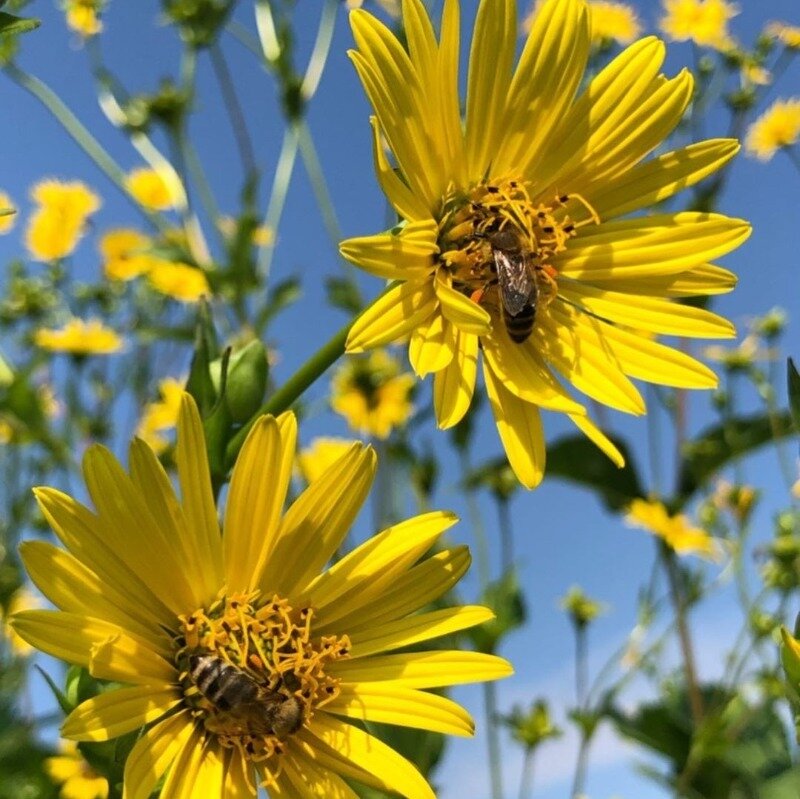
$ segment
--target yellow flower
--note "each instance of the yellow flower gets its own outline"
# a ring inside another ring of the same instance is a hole
[[[763,162],[771,159],[777,150],[795,145],[800,137],[800,96],[784,100],[778,100],[774,103],[749,127],[746,138],[746,145],[747,151]]]
[[[66,20],[69,28],[86,38],[96,35],[102,31],[103,27],[98,15],[98,0],[66,0],[65,5]]]
[[[625,3],[613,2],[605,2],[601,0],[589,0],[591,40],[594,46],[601,45],[610,40],[623,44],[630,44],[641,32],[641,24],[633,7]]]
[[[386,26],[362,10],[350,12],[358,50],[350,54],[374,109],[374,154],[379,182],[403,222],[386,233],[343,241],[341,254],[370,273],[396,282],[354,323],[346,346],[351,353],[410,339],[409,358],[417,376],[433,375],[434,403],[439,427],[448,429],[462,418],[470,405],[481,359],[488,396],[510,464],[523,485],[533,488],[542,478],[545,454],[540,408],[565,414],[619,465],[623,458],[557,376],[598,402],[634,414],[645,413],[644,400],[629,378],[685,388],[711,388],[718,382],[711,370],[685,354],[630,331],[694,337],[732,337],[733,325],[713,313],[670,300],[675,297],[721,293],[734,287],[734,275],[709,262],[739,245],[750,233],[746,222],[716,214],[678,212],[618,219],[669,197],[723,166],[739,149],[735,140],[710,140],[644,160],[679,123],[692,96],[692,75],[686,71],[669,80],[660,73],[666,49],[657,38],[645,38],[623,51],[578,94],[591,46],[588,8],[583,0],[547,0],[536,17],[515,72],[516,26],[512,3],[481,2],[471,51],[465,121],[458,93],[458,0],[445,0],[440,43],[436,41],[421,0],[406,0],[404,46]],[[383,149],[384,139],[393,152],[396,170]]]
[[[127,188],[134,199],[146,208],[154,210],[166,210],[176,207],[180,202],[183,195],[183,191],[177,176],[165,169],[161,170],[156,170],[144,167],[132,170],[128,175],[126,181]]]
[[[628,509],[627,521],[630,525],[643,528],[660,538],[678,554],[695,554],[708,559],[719,561],[723,555],[720,542],[701,528],[693,527],[684,515],[670,516],[662,502],[637,499],[632,502]]]
[[[95,772],[80,753],[75,742],[61,740],[59,747],[63,755],[48,758],[44,760],[44,770],[54,783],[61,785],[60,796],[64,799],[108,799],[108,784],[106,779]]]
[[[110,230],[100,238],[98,246],[103,262],[103,269],[106,277],[112,280],[127,281],[147,272],[152,267],[152,258],[146,253],[152,245],[152,241],[148,236],[133,229],[122,228]]]
[[[151,258],[147,278],[151,286],[157,291],[178,301],[189,303],[199,301],[202,297],[210,294],[210,288],[205,274],[201,269],[184,264],[171,262],[158,258]]]
[[[297,459],[297,466],[304,479],[308,483],[314,482],[336,461],[346,453],[352,446],[354,442],[350,440],[328,437],[318,437],[313,440],[310,445],[299,453]]]
[[[159,383],[160,400],[147,405],[137,430],[137,435],[141,438],[157,453],[162,452],[168,446],[168,440],[161,434],[174,428],[177,424],[183,392],[184,382],[173,378],[166,378]]]
[[[100,198],[82,182],[76,181],[65,183],[53,180],[46,180],[35,185],[31,192],[31,197],[38,206],[30,219],[26,233],[26,245],[33,257],[43,261],[49,261],[65,257],[72,253],[83,234],[87,218],[100,207]]]
[[[86,321],[76,318],[71,320],[60,329],[51,329],[43,328],[36,331],[34,335],[34,341],[37,346],[50,351],[69,353],[76,355],[87,355],[110,354],[115,353],[123,347],[123,340],[115,331],[105,326],[100,320],[94,319]]]
[[[9,617],[18,612],[41,608],[42,602],[39,597],[26,587],[21,587],[14,592],[8,602],[8,613],[4,615],[0,606],[0,622],[2,622],[3,637],[5,638],[14,654],[19,657],[26,657],[35,649],[20,636],[9,622]]]
[[[352,797],[343,777],[410,799],[434,799],[434,793],[414,766],[363,728],[362,722],[391,723],[458,735],[472,735],[474,724],[466,711],[450,699],[422,690],[506,676],[512,671],[505,660],[481,653],[422,649],[425,642],[487,621],[493,613],[477,605],[423,610],[457,583],[470,563],[466,547],[449,547],[424,557],[456,519],[450,512],[430,512],[388,528],[326,569],[366,498],[377,467],[372,449],[356,443],[282,513],[295,455],[296,421],[292,413],[260,417],[251,430],[232,472],[221,534],[207,460],[202,421],[191,397],[183,396],[176,448],[178,494],[152,450],[139,439],[131,443],[129,475],[107,449],[95,444],[85,453],[83,467],[93,511],[53,487],[34,490],[43,513],[65,548],[43,541],[24,542],[19,553],[32,580],[59,610],[23,611],[11,623],[30,644],[60,659],[86,667],[95,678],[130,685],[106,691],[78,706],[64,721],[62,736],[77,741],[103,741],[144,728],[124,766],[125,794],[132,799],[148,798],[166,773],[161,796],[188,796],[198,784],[204,796],[253,796],[259,782],[271,797]]]
[[[790,49],[800,49],[800,26],[791,25],[780,21],[775,21],[768,24],[765,30],[766,34],[782,43],[786,47]]]
[[[334,374],[331,385],[331,405],[334,411],[345,417],[350,427],[355,431],[364,435],[371,435],[381,439],[387,438],[395,427],[403,425],[407,421],[413,410],[411,395],[415,381],[412,375],[400,372],[400,363],[385,351],[379,350],[364,357],[348,359]]]
[[[709,47],[723,51],[730,49],[736,44],[728,31],[728,22],[739,13],[738,6],[725,0],[662,0],[665,14],[660,23],[661,30],[671,39],[677,41],[693,40],[700,47]]]
[[[0,212],[4,212],[0,216],[0,234],[8,233],[13,228],[16,217],[16,210],[11,199],[7,193],[0,191]]]

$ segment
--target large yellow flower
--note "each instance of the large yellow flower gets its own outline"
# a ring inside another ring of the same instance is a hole
[[[355,322],[346,345],[352,353],[409,338],[410,361],[418,376],[434,373],[434,403],[440,428],[457,424],[471,403],[481,352],[487,392],[509,461],[523,484],[532,488],[542,477],[545,454],[539,408],[563,412],[619,464],[623,458],[562,385],[559,376],[596,401],[633,414],[644,414],[645,404],[629,377],[684,388],[713,388],[717,377],[699,361],[650,339],[649,334],[726,338],[734,335],[731,323],[705,310],[673,302],[671,298],[729,291],[736,277],[709,261],[736,247],[750,233],[747,223],[715,214],[669,213],[619,220],[626,214],[666,199],[721,167],[739,150],[735,140],[710,140],[641,162],[677,126],[692,95],[692,77],[686,70],[670,80],[660,73],[665,45],[650,36],[622,52],[578,94],[590,46],[588,11],[583,0],[548,0],[537,15],[514,73],[516,25],[514,0],[480,3],[471,51],[465,121],[458,96],[459,8],[457,0],[445,1],[439,42],[420,0],[406,0],[403,7],[407,50],[387,27],[363,10],[350,13],[358,49],[350,54],[377,116],[373,121],[376,169],[381,186],[403,222],[386,233],[342,242],[342,255],[369,272],[397,282]],[[382,146],[386,140],[398,165],[393,169]]]
[[[413,765],[351,720],[384,722],[459,735],[472,734],[472,718],[455,702],[422,689],[504,677],[512,671],[505,660],[478,653],[407,648],[488,620],[493,614],[483,607],[424,608],[455,585],[468,567],[469,552],[461,545],[423,557],[456,519],[447,512],[431,512],[386,529],[326,569],[366,497],[375,472],[374,452],[357,443],[282,513],[295,455],[296,423],[293,414],[260,418],[251,430],[231,475],[221,536],[208,467],[202,424],[194,402],[186,395],[181,408],[176,453],[180,498],[152,450],[139,439],[131,444],[129,474],[106,449],[96,445],[86,452],[83,467],[93,511],[52,487],[35,490],[41,509],[66,549],[41,541],[24,542],[19,551],[32,580],[59,610],[29,611],[16,615],[12,623],[23,638],[45,652],[87,668],[97,678],[131,685],[106,691],[78,706],[63,723],[63,736],[77,741],[103,741],[146,726],[125,764],[126,799],[147,799],[165,774],[162,797],[200,795],[191,786],[202,786],[202,796],[254,797],[259,782],[276,798],[356,797],[342,777],[413,799],[433,799],[434,793]]]

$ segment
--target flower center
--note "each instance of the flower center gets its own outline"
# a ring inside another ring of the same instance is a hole
[[[557,195],[550,202],[532,201],[524,182],[510,179],[477,186],[468,191],[454,191],[445,198],[439,228],[440,263],[451,273],[453,287],[477,303],[502,313],[509,335],[518,343],[526,340],[532,328],[537,304],[548,304],[557,293],[557,272],[550,262],[554,255],[566,249],[567,241],[576,235],[578,228],[589,223],[599,223],[599,218],[587,201],[576,193]],[[582,208],[589,215],[580,221],[574,222],[569,213],[573,207]]]
[[[311,719],[315,710],[336,697],[339,693],[338,680],[326,674],[326,665],[348,654],[350,644],[347,636],[312,636],[313,609],[307,608],[293,609],[287,600],[276,595],[264,602],[257,591],[249,594],[222,595],[210,607],[179,618],[181,631],[176,640],[176,663],[185,700],[193,715],[225,747],[238,749],[246,759],[255,762],[266,783],[272,783],[280,770],[279,756],[284,750],[284,741]]]

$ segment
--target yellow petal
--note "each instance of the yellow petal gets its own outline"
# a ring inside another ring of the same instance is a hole
[[[583,407],[572,399],[554,377],[540,356],[535,342],[525,345],[516,344],[509,338],[504,325],[497,325],[492,336],[482,339],[484,358],[484,374],[488,365],[504,389],[526,403],[532,403],[549,410],[580,413]]]
[[[438,227],[435,221],[429,217],[418,221],[414,221],[380,234],[363,237],[347,239],[340,244],[340,252],[343,257],[371,274],[389,280],[423,280],[435,267],[435,256],[439,250],[437,242],[438,234]]]
[[[321,712],[316,714],[311,724],[311,733],[359,768],[374,775],[380,780],[391,786],[391,790],[408,799],[436,799],[434,793],[424,778],[411,763],[372,735],[352,725]]]
[[[195,723],[186,709],[175,715],[171,716],[143,732],[126,759],[125,767],[123,799],[148,799],[156,785],[172,763],[177,754],[185,745],[195,727]]]
[[[436,373],[434,379],[434,404],[438,428],[447,429],[455,425],[464,417],[471,403],[476,380],[478,351],[478,336],[459,332],[454,356],[447,367]]]
[[[568,414],[571,421],[600,449],[602,450],[617,467],[622,468],[625,464],[624,457],[618,449],[586,415],[582,415]]]
[[[412,332],[409,347],[409,360],[416,374],[421,378],[432,372],[438,372],[447,367],[453,359],[455,352],[455,345],[456,331],[453,325],[440,314],[435,314],[428,319],[424,321]]]
[[[142,614],[147,616],[155,626],[174,623],[175,616],[110,545],[100,526],[98,518],[82,505],[67,495],[52,488],[35,488],[34,494],[44,516],[65,547],[102,579],[104,583],[115,585],[127,598],[130,607],[139,607]]]
[[[400,217],[409,221],[426,220],[430,215],[427,207],[400,178],[387,159],[381,138],[381,131],[377,118],[373,116],[370,120],[373,134],[373,155],[376,174],[380,185],[385,195]]]
[[[197,794],[201,792],[205,793],[205,786],[198,783],[198,778],[204,756],[206,735],[201,725],[196,725],[182,747],[176,754],[171,768],[168,773],[160,793],[161,797],[172,799],[201,799]],[[221,794],[218,787],[216,796]]]
[[[227,586],[230,591],[250,591],[276,538],[279,520],[292,469],[281,469],[284,461],[281,437],[276,420],[270,416],[262,416],[253,425],[240,452],[233,470],[227,499],[223,543]]]
[[[254,777],[252,764],[244,758],[243,754],[237,750],[227,750],[224,768],[225,780],[221,799],[256,799],[256,781]]]
[[[197,559],[211,572],[204,577],[206,583],[221,586],[223,582],[223,564],[221,536],[211,481],[202,422],[196,404],[190,395],[184,394],[178,419],[176,456],[182,506],[188,529],[194,532],[194,542],[197,547]]]
[[[457,517],[450,512],[434,511],[413,518],[393,526],[368,540],[340,560],[311,583],[305,595],[316,611],[317,626],[321,626],[333,619],[341,618],[349,613],[353,606],[358,607],[369,595],[377,599],[388,584],[422,555],[443,533],[457,522]]]
[[[722,294],[731,291],[739,280],[733,272],[712,264],[702,264],[688,271],[675,275],[660,275],[629,280],[614,278],[613,283],[614,290],[626,293],[650,296],[675,297],[685,297]],[[595,284],[604,282],[594,279]]]
[[[605,282],[680,273],[733,250],[749,237],[751,227],[744,220],[732,219],[716,214],[679,213],[660,215],[604,224],[582,230],[579,236],[569,243],[567,250],[552,259],[552,265],[560,274],[570,278]]]
[[[466,651],[426,651],[369,657],[356,660],[337,660],[329,669],[329,673],[342,679],[343,683],[379,682],[386,681],[413,688],[434,688],[466,683],[495,680],[510,676],[514,670],[505,659],[492,655]]]
[[[516,50],[516,9],[513,0],[502,0],[501,3],[480,3],[475,23],[470,54],[467,98],[466,105],[466,153],[468,165],[468,177],[470,181],[480,181],[486,174],[493,159],[500,150],[501,141],[505,131],[504,124],[505,101],[510,84],[513,61]]]
[[[183,700],[174,685],[141,685],[136,687],[116,689],[98,695],[82,703],[66,717],[61,731],[63,736],[77,741],[106,741],[142,727],[157,719]]]
[[[541,349],[542,356],[550,363],[573,385],[596,401],[625,412],[640,415],[645,413],[644,401],[636,388],[625,375],[620,363],[603,338],[603,328],[597,319],[581,313],[565,303],[554,301],[544,313],[538,314],[537,325],[541,331],[537,344]]]
[[[92,675],[98,678],[138,684],[152,684],[172,681],[176,677],[174,668],[155,650],[145,641],[131,634],[125,634],[114,624],[79,614],[45,610],[31,610],[15,614],[11,621],[12,626],[22,638],[38,649],[62,660],[89,668]]]
[[[508,94],[504,124],[506,132],[501,141],[492,167],[495,174],[534,174],[537,165],[552,145],[552,131],[570,107],[584,74],[590,43],[588,14],[585,3],[575,0],[548,0],[537,14],[516,69]]]
[[[441,305],[441,313],[462,332],[477,335],[485,335],[491,332],[491,317],[486,310],[460,292],[452,288],[449,277],[444,269],[439,269],[436,274],[434,286],[436,295]]]
[[[469,736],[474,735],[474,723],[468,713],[456,703],[446,698],[403,686],[375,683],[362,683],[351,685],[342,685],[338,696],[325,706],[324,712],[361,720],[423,729],[450,735]]]
[[[170,644],[167,634],[157,626],[119,591],[116,585],[105,582],[65,550],[43,541],[27,541],[19,544],[19,554],[32,581],[52,603],[62,610],[83,615],[97,617],[130,631],[149,642],[156,650]]]
[[[623,215],[638,209],[658,204],[684,189],[690,187],[727,163],[740,149],[738,142],[732,139],[714,139],[692,144],[682,149],[670,152],[638,165],[614,178],[592,191],[588,199],[602,220],[606,220]]]
[[[688,337],[731,338],[735,336],[735,329],[729,321],[706,310],[650,297],[638,297],[634,305],[627,295],[576,282],[562,282],[559,287],[560,296],[588,312],[618,324],[655,333]]]
[[[487,608],[479,606],[462,606],[455,608],[448,608],[416,615],[386,624],[377,630],[354,634],[351,638],[352,645],[351,658],[359,658],[412,645],[481,624],[494,618],[494,614]]]
[[[497,378],[488,364],[484,363],[484,377],[488,396],[499,434],[510,465],[520,482],[529,489],[537,486],[543,477],[545,461],[545,445],[539,410],[535,405],[520,399],[504,388],[502,379]]]
[[[440,552],[424,561],[396,579],[387,590],[383,592],[379,603],[372,601],[366,602],[341,622],[342,627],[346,626],[349,635],[358,630],[368,630],[379,626],[384,623],[410,614],[442,596],[459,581],[469,567],[471,560],[468,548],[464,546]]]
[[[316,767],[313,762],[305,758],[284,757],[281,761],[283,769],[281,776],[285,775],[291,785],[281,786],[287,796],[295,796],[286,790],[291,786],[302,799],[349,799],[358,799],[358,795],[335,773]]]
[[[266,563],[260,582],[263,591],[267,593],[280,593],[286,595],[305,590],[308,584],[316,578],[341,544],[365,501],[373,481],[376,469],[376,458],[373,449],[355,442],[348,451],[333,464],[296,499],[282,519],[275,548]]]
[[[359,352],[400,340],[434,312],[437,304],[431,281],[427,279],[421,282],[407,282],[392,288],[375,300],[355,321],[348,336],[346,346],[348,352]]]

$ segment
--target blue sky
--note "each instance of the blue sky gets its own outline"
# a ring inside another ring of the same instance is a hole
[[[516,546],[529,609],[529,624],[509,640],[503,653],[514,662],[518,674],[498,687],[501,710],[544,694],[558,707],[572,702],[572,637],[567,623],[556,602],[575,582],[610,606],[610,611],[591,631],[594,667],[622,641],[634,622],[636,591],[649,573],[654,547],[645,533],[629,529],[607,513],[592,495],[555,480],[547,480],[535,493],[519,492],[513,502]],[[740,276],[738,289],[716,302],[715,309],[744,329],[748,319],[781,304],[789,313],[788,348],[799,354],[796,320],[800,319],[799,263],[796,228],[800,209],[800,176],[781,154],[767,165],[739,156],[719,210],[752,220],[754,231],[749,242],[721,262]],[[372,233],[385,226],[385,203],[373,179],[368,107],[346,55],[351,39],[344,14],[340,14],[326,71],[308,117],[344,236]],[[300,274],[306,296],[280,319],[272,333],[282,357],[274,373],[279,383],[345,321],[342,313],[325,307],[323,279],[341,269],[334,245],[327,236],[303,168],[299,165],[287,201],[273,262],[274,279]],[[4,155],[0,184],[18,203],[25,220],[28,187],[43,176],[83,179],[99,191],[105,203],[96,217],[97,230],[137,221],[131,206],[97,170],[35,101],[5,79],[0,80],[0,105],[6,111],[0,141]],[[41,77],[59,93],[125,169],[139,164],[138,157],[120,133],[110,127],[99,109],[89,79],[87,62],[52,1],[40,0],[28,8],[44,20],[41,29],[25,38],[20,65]],[[108,62],[131,91],[153,91],[161,77],[177,70],[177,50],[171,30],[157,25],[158,3],[115,1],[110,6],[103,46]],[[235,209],[241,175],[229,127],[207,59],[201,60],[198,111],[191,132],[224,209]],[[261,167],[271,181],[283,128],[274,85],[243,46],[229,37],[224,44],[246,112]],[[608,736],[599,741],[587,790],[593,798],[624,796],[648,799],[664,795],[632,770],[633,753]],[[721,651],[729,645],[738,626],[730,589],[692,618],[703,679],[722,673]],[[472,741],[455,741],[438,779],[443,799],[460,795],[486,799],[489,788],[481,733]],[[770,511],[787,501],[773,453],[763,453],[747,464],[747,475],[766,491],[755,534],[756,543],[770,537]],[[767,19],[783,19],[800,24],[797,0],[741,0],[741,14],[733,21],[733,34],[748,43]],[[536,796],[546,799],[567,795],[575,749],[568,739],[542,752]],[[439,433],[427,426],[420,435],[443,455],[443,476],[435,505],[454,508],[464,519],[453,536],[455,540],[473,542],[463,504],[454,487],[459,472]],[[609,413],[610,427],[633,442],[638,464],[646,475],[646,421]],[[303,3],[297,13],[300,61],[307,55],[316,30],[318,3]],[[342,421],[324,412],[308,420],[300,434],[305,442],[319,434],[349,435]],[[478,461],[501,453],[493,422],[483,413],[477,443]],[[503,746],[507,796],[516,795],[521,753],[507,740]],[[73,261],[80,277],[99,275],[99,263],[89,237]],[[800,94],[800,64],[794,62],[769,99]],[[692,431],[711,421],[708,395],[692,396],[689,419]],[[689,44],[671,44],[665,72],[672,75],[694,58]],[[0,257],[6,262],[21,251],[19,231],[0,240]],[[651,1],[637,4],[648,31],[659,16],[659,4]],[[480,693],[466,688],[456,693],[480,719]],[[545,423],[549,440],[569,431],[564,421],[549,417]],[[721,115],[707,122],[707,136],[725,135],[727,121]],[[481,507],[491,537],[496,520],[492,503],[482,500]],[[359,282],[366,297],[380,292],[379,280],[365,277]],[[242,3],[237,18],[252,29],[252,3]],[[465,597],[476,597],[475,569],[462,588]],[[464,2],[465,33],[472,24],[475,2]],[[642,685],[628,697],[632,704],[648,695]],[[369,512],[363,513],[359,529],[364,536],[369,528]],[[673,472],[671,457],[663,455],[665,473]],[[315,387],[311,397],[322,397],[325,384]],[[35,677],[34,691],[44,690]]]

